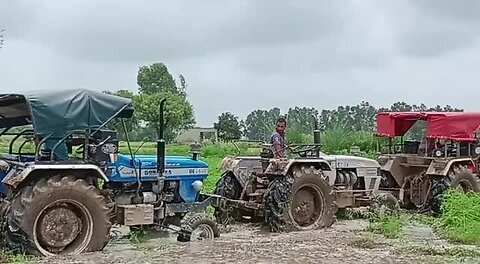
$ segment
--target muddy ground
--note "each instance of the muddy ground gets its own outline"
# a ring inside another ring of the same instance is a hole
[[[176,241],[176,236],[167,232],[155,234],[161,237],[149,239],[146,243],[134,245],[127,239],[118,237],[113,239],[103,252],[89,253],[78,256],[71,256],[36,259],[34,263],[66,264],[77,263],[113,263],[117,264],[128,263],[279,263],[329,263],[333,264],[360,263],[475,263],[480,263],[480,257],[475,257],[480,249],[476,247],[466,247],[452,244],[437,238],[429,227],[423,226],[407,226],[401,239],[387,239],[383,236],[364,231],[368,224],[365,220],[341,220],[336,222],[332,228],[307,232],[300,232],[276,234],[270,233],[257,226],[246,224],[235,225],[228,230],[224,230],[220,238],[209,242],[181,243]]]

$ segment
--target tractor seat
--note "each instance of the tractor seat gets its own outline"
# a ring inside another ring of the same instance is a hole
[[[260,155],[261,158],[268,159],[274,158],[274,153],[272,149],[268,147],[264,147],[261,152]]]

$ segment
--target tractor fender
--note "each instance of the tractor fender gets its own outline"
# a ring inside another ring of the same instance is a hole
[[[426,174],[429,175],[434,175],[447,176],[450,169],[454,164],[461,163],[470,163],[475,169],[475,164],[471,158],[454,158],[456,159],[446,160],[436,160],[432,161],[432,162],[428,168]]]
[[[392,159],[390,159],[384,162],[380,165],[382,170],[386,171],[390,171],[392,168],[394,160]]]
[[[252,172],[257,171],[261,171],[261,161],[260,157],[253,157],[255,156],[250,157],[246,156],[238,157],[233,157],[225,157],[222,161],[220,166],[221,170],[225,172],[229,172],[235,177],[242,187],[244,187],[248,181]]]
[[[292,173],[293,168],[304,165],[305,166],[313,166],[317,168],[322,170],[324,174],[328,177],[330,185],[334,185],[336,178],[336,170],[331,165],[328,161],[321,159],[292,159],[288,160],[273,160],[267,169],[265,173],[281,175],[286,175]]]
[[[87,172],[91,173],[90,176],[94,176],[102,179],[108,183],[109,179],[105,174],[98,166],[91,164],[35,164],[25,168],[17,173],[13,169],[6,175],[2,181],[2,183],[9,185],[15,188],[30,177],[33,177],[39,173],[43,172],[47,172],[70,171],[74,173],[77,172]]]

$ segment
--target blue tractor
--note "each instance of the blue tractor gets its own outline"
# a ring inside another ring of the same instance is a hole
[[[52,255],[103,250],[109,240],[111,227],[115,224],[128,226],[132,229],[157,227],[175,229],[178,241],[188,241],[214,238],[219,236],[217,224],[204,212],[207,206],[219,203],[220,197],[201,193],[203,181],[208,175],[208,165],[199,159],[199,145],[192,145],[192,156],[166,156],[163,135],[163,116],[165,99],[159,105],[161,128],[158,137],[156,155],[136,155],[130,146],[124,120],[132,116],[134,110],[130,99],[83,89],[59,91],[36,91],[25,94],[0,94],[0,136],[9,139],[8,152],[0,154],[0,221],[3,239],[10,248],[34,255]],[[105,129],[109,122],[118,122],[123,125],[129,152],[120,155],[117,131]]]

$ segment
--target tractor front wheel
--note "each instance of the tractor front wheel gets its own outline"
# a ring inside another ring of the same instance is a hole
[[[338,209],[335,200],[335,195],[327,180],[322,177],[324,173],[312,167],[308,168],[302,167],[301,169],[293,171],[293,175],[275,178],[270,184],[265,199],[265,221],[272,232],[287,231],[300,231],[329,227],[336,221],[336,213]]]
[[[105,199],[95,187],[87,183],[87,181],[70,176],[55,176],[42,179],[35,183],[20,190],[14,198],[7,214],[7,220],[5,230],[7,242],[11,248],[29,254],[47,256],[65,254],[75,254],[92,251],[100,251],[108,244],[111,225],[109,218],[110,209],[106,206]]]
[[[220,236],[220,233],[216,223],[205,214],[201,213],[188,213],[182,220],[181,225],[179,233],[177,237],[177,241],[182,242],[190,242],[206,240],[212,240],[215,238]]]
[[[239,182],[231,172],[224,172],[222,176],[218,181],[214,190],[214,194],[219,195],[226,198],[234,200],[238,200],[241,196],[242,188]],[[215,208],[214,215],[218,223],[223,224],[229,224],[242,219],[242,213],[239,208],[231,207],[225,208]]]

